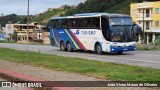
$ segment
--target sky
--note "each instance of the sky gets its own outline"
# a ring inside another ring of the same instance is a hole
[[[81,2],[87,1],[85,0],[29,0],[30,2],[30,15],[33,15],[44,12],[45,11],[49,8],[57,8],[61,6],[62,5],[77,5]],[[28,0],[0,0],[0,16],[3,12],[3,15],[13,14],[14,13],[18,15],[27,15],[27,6]]]

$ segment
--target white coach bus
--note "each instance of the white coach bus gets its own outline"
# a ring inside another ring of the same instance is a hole
[[[66,51],[72,51],[77,49],[81,49],[86,51],[89,50],[94,51],[99,54],[101,54],[104,52],[115,52],[121,54],[125,51],[133,51],[136,49],[136,45],[134,32],[133,27],[133,22],[131,17],[127,15],[122,14],[118,14],[98,13],[85,13],[83,14],[77,14],[73,16],[61,17],[55,17],[51,18],[50,23],[50,40],[52,45],[60,47],[60,50]]]

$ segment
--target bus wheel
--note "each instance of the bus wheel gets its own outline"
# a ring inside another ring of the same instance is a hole
[[[60,50],[65,51],[66,50],[63,40],[60,44]]]
[[[118,54],[123,54],[123,51],[119,52],[116,53]]]
[[[69,41],[67,44],[67,50],[70,52],[74,51],[73,50]]]
[[[101,55],[103,53],[102,48],[100,44],[97,44],[95,49],[97,54]]]

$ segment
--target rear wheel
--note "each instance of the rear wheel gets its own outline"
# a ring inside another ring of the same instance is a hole
[[[97,54],[101,55],[102,54],[103,54],[102,48],[100,44],[97,44],[95,49]]]
[[[60,44],[60,50],[65,51],[66,50],[63,40]]]
[[[72,49],[70,42],[67,42],[67,51],[72,52],[73,51],[73,47]]]

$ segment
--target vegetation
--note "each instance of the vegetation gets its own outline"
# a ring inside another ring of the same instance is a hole
[[[64,9],[55,9],[51,11],[47,11],[46,13],[43,13],[33,19],[32,22],[40,22],[42,24],[47,24],[49,22],[50,18],[52,18],[54,16],[67,16],[74,15],[80,13],[86,13],[101,12],[116,13],[125,14],[129,14],[130,0],[124,0],[126,1],[122,0],[87,0],[86,2],[82,3],[81,3],[76,7],[78,8],[73,8],[69,6],[65,5]]]
[[[79,4],[77,8],[78,9],[73,9],[71,8],[70,10],[66,11],[65,15],[64,13],[65,16],[77,14],[75,13],[87,13],[100,12],[104,12],[108,9],[122,2],[124,0],[87,0],[86,2],[82,3]]]
[[[105,11],[105,12],[110,13],[124,14],[128,14],[129,16],[130,12],[130,0],[125,0],[121,2],[110,8]]]
[[[49,22],[50,18],[52,18],[54,16],[60,16],[60,14],[63,14],[65,10],[61,9],[57,9],[52,11],[48,11],[45,13],[41,14],[37,17],[36,17],[31,21],[34,22],[40,22],[42,24],[47,24]]]
[[[27,23],[27,17],[25,16],[19,16],[15,14],[9,14],[11,15],[3,16],[1,19],[2,25],[4,28],[5,24],[10,23],[18,23],[23,24]]]
[[[83,3],[78,3],[80,4],[76,7],[78,8],[73,8],[67,5],[65,5],[64,9],[55,9],[51,11],[46,11],[48,12],[43,13],[31,20],[31,22],[40,22],[40,24],[44,24],[46,25],[53,16],[67,16],[74,15],[80,13],[85,13],[102,12],[113,13],[124,14],[128,14],[129,16],[130,12],[130,3],[141,2],[145,0],[87,0],[87,1]],[[157,0],[153,0],[155,1]]]
[[[155,41],[155,45],[160,48],[160,36],[158,36]]]
[[[138,81],[160,81],[160,71],[159,69],[155,69],[142,67],[133,66],[117,64],[113,63],[104,62],[92,61],[78,58],[74,58],[59,56],[47,54],[43,54],[39,52],[39,53],[27,51],[22,51],[10,49],[2,48],[0,48],[0,56],[1,60],[5,60],[13,62],[21,63],[30,65],[40,67],[57,70],[79,73],[85,75],[92,76],[109,80],[119,80]]]
[[[148,44],[150,45],[144,44],[146,45],[142,44],[137,46],[137,50],[141,50],[145,51],[143,50],[148,51],[160,51],[160,47],[156,45],[154,45]]]
[[[0,43],[16,43],[16,42],[8,40],[0,40]]]
[[[158,0],[131,0],[131,2],[136,3],[140,3],[144,1],[151,1],[149,2],[154,1],[160,1]]]

